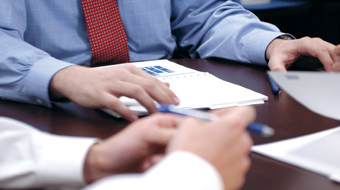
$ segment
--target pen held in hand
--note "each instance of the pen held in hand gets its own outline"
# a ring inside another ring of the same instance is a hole
[[[156,107],[160,112],[177,114],[179,115],[188,116],[196,118],[203,120],[212,121],[216,121],[218,118],[218,116],[214,114],[207,112],[206,112],[195,110],[184,109],[173,105],[160,104]],[[254,122],[250,124],[249,124],[247,128],[248,131],[254,133],[259,134],[264,137],[268,137],[274,135],[275,131],[270,127],[266,125],[260,123],[256,123]]]

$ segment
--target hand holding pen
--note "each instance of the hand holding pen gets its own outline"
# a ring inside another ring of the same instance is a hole
[[[185,116],[188,116],[196,118],[203,120],[211,121],[215,121],[219,119],[219,118],[216,114],[212,114],[212,113],[195,110],[185,109],[173,105],[159,104],[157,108],[160,112],[177,114]],[[275,131],[273,129],[266,125],[258,123],[252,122],[254,123],[249,124],[247,128],[248,131],[254,133],[259,134],[264,137],[268,137],[273,135]]]
[[[251,146],[253,145],[252,139],[246,131],[246,126],[256,118],[256,112],[253,106],[241,106],[228,109],[219,109],[216,113],[218,116],[218,120],[213,122],[203,122],[196,119],[184,119],[178,124],[177,129],[166,148],[166,153],[179,152],[186,153],[190,153],[198,156],[212,165],[220,175],[220,179],[223,180],[224,189],[241,189],[245,175],[249,168],[251,163],[249,155]],[[175,175],[179,175],[185,178],[186,174],[179,172]],[[178,186],[173,188],[171,189],[178,189]],[[216,174],[210,173],[208,175],[214,175]],[[192,161],[187,164],[190,166]],[[188,188],[191,189],[196,189],[200,187],[195,188]],[[194,166],[194,170],[198,169]]]

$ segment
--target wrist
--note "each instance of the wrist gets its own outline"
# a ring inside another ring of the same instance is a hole
[[[85,67],[74,65],[72,66],[71,66],[64,68],[56,73],[52,78],[49,85],[49,95],[51,100],[57,101],[66,97],[65,91],[67,91],[67,84],[68,84],[72,83],[73,77],[75,72],[78,72],[76,71]]]
[[[91,183],[105,177],[113,175],[118,173],[116,165],[112,164],[115,163],[119,165],[123,164],[121,163],[120,163],[114,155],[110,154],[110,152],[116,152],[110,145],[108,148],[107,144],[98,142],[100,143],[98,143],[94,144],[89,150],[84,163],[83,176],[86,183]]]
[[[100,165],[102,158],[100,148],[98,143],[96,144],[94,144],[89,150],[86,157],[84,164],[83,174],[85,182],[88,184],[100,179]]]
[[[287,35],[282,35],[278,37],[273,40],[268,46],[266,50],[265,55],[267,62],[270,60],[270,56],[272,53],[275,47],[280,43],[286,40],[293,40],[293,38]]]

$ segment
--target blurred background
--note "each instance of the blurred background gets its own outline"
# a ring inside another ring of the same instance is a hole
[[[245,8],[251,11],[258,16],[260,20],[274,24],[279,27],[282,32],[293,34],[297,39],[306,36],[315,37],[319,37],[333,44],[340,44],[340,0],[240,0]]]

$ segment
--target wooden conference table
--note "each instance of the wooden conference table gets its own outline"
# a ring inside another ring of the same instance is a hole
[[[257,117],[256,121],[264,123],[274,128],[276,132],[274,136],[269,138],[264,138],[252,134],[253,139],[255,144],[267,143],[308,134],[322,130],[332,128],[340,125],[340,121],[327,118],[312,112],[297,102],[284,92],[277,96],[273,95],[270,88],[266,72],[268,68],[259,66],[240,64],[229,61],[214,59],[178,59],[173,61],[196,70],[209,72],[214,75],[222,79],[245,87],[251,89],[268,96],[269,100],[264,104],[255,106],[257,110]],[[0,116],[5,116],[17,119],[32,125],[44,131],[56,134],[78,136],[87,136],[105,138],[110,136],[126,126],[128,122],[122,119],[116,119],[98,110],[86,109],[80,107],[72,103],[56,103],[52,109],[39,106],[0,100]],[[251,153],[252,166],[247,174],[246,182],[242,189],[261,190],[290,190],[294,189],[303,190],[321,189],[326,190],[340,189],[340,184],[331,181],[327,178],[318,174],[280,162],[264,156],[255,153]]]

